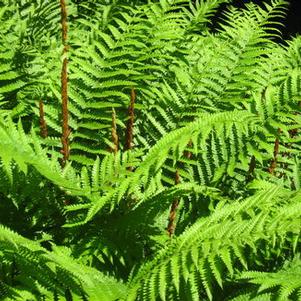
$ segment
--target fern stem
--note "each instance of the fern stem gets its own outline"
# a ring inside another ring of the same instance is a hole
[[[192,155],[192,152],[187,150],[185,150],[184,155],[187,159],[191,159]],[[188,148],[192,148],[193,144],[192,140],[191,139],[187,145]]]
[[[112,125],[111,134],[113,145],[111,149],[111,150],[115,155],[118,151],[119,138],[118,135],[117,130],[116,117],[116,113],[113,107],[112,110]]]
[[[268,170],[268,171],[270,174],[274,174],[275,170],[277,166],[277,163],[279,151],[279,137],[276,137],[274,144],[273,158],[270,164],[270,166]],[[279,127],[278,132],[278,136],[281,132],[281,129]]]
[[[252,178],[252,175],[256,167],[256,160],[254,155],[253,155],[250,160],[248,174],[247,178],[247,182],[250,182]]]
[[[171,238],[175,231],[175,221],[176,217],[177,209],[179,205],[179,200],[177,199],[173,201],[170,211],[169,216],[169,221],[167,229],[169,235]],[[179,171],[177,168],[175,175],[175,185],[178,185],[180,182],[180,178]],[[184,154],[184,155],[187,159],[191,159],[192,155],[193,154],[189,151],[185,151]],[[187,145],[187,147],[191,148],[193,145],[191,139]]]
[[[134,88],[131,89],[131,94],[130,105],[128,110],[129,118],[127,125],[126,132],[126,137],[125,150],[133,149],[132,148],[133,136],[134,120],[135,116],[134,113],[134,109],[136,98],[136,93]]]
[[[46,121],[45,119],[44,104],[42,100],[40,100],[39,103],[39,117],[40,129],[40,133],[41,137],[46,138],[48,135],[48,131]]]
[[[63,50],[63,62],[61,74],[61,88],[62,110],[62,135],[61,139],[62,143],[62,148],[61,152],[63,155],[62,166],[64,166],[69,158],[69,152],[70,154],[69,145],[69,139],[70,131],[68,123],[69,114],[68,111],[68,80],[67,67],[68,63],[67,54],[68,50],[67,39],[68,28],[67,23],[67,9],[65,0],[60,0],[61,12],[62,37],[62,42],[64,47]]]
[[[175,231],[175,221],[176,217],[177,209],[179,205],[179,200],[177,199],[175,199],[172,204],[169,215],[169,222],[167,227],[167,231],[169,235],[171,238]],[[180,182],[180,178],[179,171],[177,168],[175,175],[175,185],[178,185]],[[187,159],[191,159],[192,155],[193,154],[189,151],[185,151],[184,154],[184,155]],[[193,143],[191,139],[187,145],[187,147],[191,148],[193,145]]]
[[[175,222],[177,210],[179,204],[179,200],[177,199],[175,199],[172,204],[169,215],[169,222],[167,227],[167,231],[169,235],[171,238],[175,231]],[[180,178],[179,171],[177,168],[175,175],[175,185],[178,185],[180,182]]]

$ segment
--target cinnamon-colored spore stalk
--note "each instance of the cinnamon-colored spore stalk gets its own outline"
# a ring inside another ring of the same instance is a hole
[[[64,45],[63,52],[63,62],[61,74],[61,89],[62,111],[62,135],[61,139],[62,143],[62,148],[61,152],[63,156],[62,163],[63,167],[69,159],[70,150],[69,145],[69,139],[70,131],[68,121],[69,117],[68,106],[68,72],[67,67],[68,63],[67,54],[68,50],[67,39],[68,30],[67,21],[67,9],[65,0],[60,0],[61,12],[62,39],[63,47]]]
[[[40,130],[40,134],[42,138],[46,138],[48,135],[48,131],[46,121],[45,119],[44,104],[42,100],[40,100],[39,103],[39,116]]]
[[[175,224],[177,209],[179,205],[179,200],[177,199],[175,199],[172,204],[169,215],[169,222],[167,227],[167,231],[170,237],[174,234],[175,230]],[[180,178],[179,171],[177,168],[175,175],[175,185],[178,185],[180,182]]]

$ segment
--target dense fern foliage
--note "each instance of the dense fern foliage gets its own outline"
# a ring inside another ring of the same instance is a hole
[[[243,9],[233,6],[230,0],[165,0],[161,1],[91,0],[0,0],[0,300],[134,300],[236,300],[301,300],[300,232],[301,228],[301,117],[301,37],[292,37],[288,42],[282,39],[281,31],[289,0],[272,0],[258,5],[246,0]]]

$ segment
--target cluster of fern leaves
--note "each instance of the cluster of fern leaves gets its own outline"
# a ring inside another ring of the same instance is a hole
[[[289,5],[287,0],[270,0],[258,5],[246,0],[244,8],[237,8],[228,0],[135,0],[0,0],[0,300],[89,300],[93,301],[220,300],[301,300],[301,154],[301,38],[297,36],[285,42],[281,35],[282,23]]]

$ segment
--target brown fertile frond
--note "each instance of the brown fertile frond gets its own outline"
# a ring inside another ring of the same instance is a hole
[[[171,238],[175,231],[175,222],[177,210],[179,203],[179,199],[175,199],[172,204],[169,215],[169,222],[167,228],[167,232]],[[178,185],[180,182],[180,178],[179,171],[177,168],[175,175],[175,185]]]
[[[40,100],[39,103],[39,116],[40,130],[40,134],[42,138],[46,138],[48,135],[47,124],[46,124],[44,108],[44,104],[42,100]]]
[[[69,114],[68,109],[68,74],[67,67],[68,63],[67,54],[68,51],[67,38],[68,29],[67,24],[67,9],[65,0],[60,0],[61,10],[61,15],[62,37],[62,42],[64,46],[63,51],[63,62],[61,74],[61,87],[62,109],[62,135],[61,139],[62,143],[62,148],[61,153],[63,154],[62,165],[63,167],[69,158],[70,150],[69,143],[69,139],[70,131],[68,121]]]
[[[276,137],[274,144],[274,147],[273,158],[270,164],[270,166],[268,170],[268,171],[270,174],[274,174],[275,168],[277,167],[277,163],[279,151],[279,137]],[[278,134],[282,133],[281,132],[281,129],[278,129]]]

